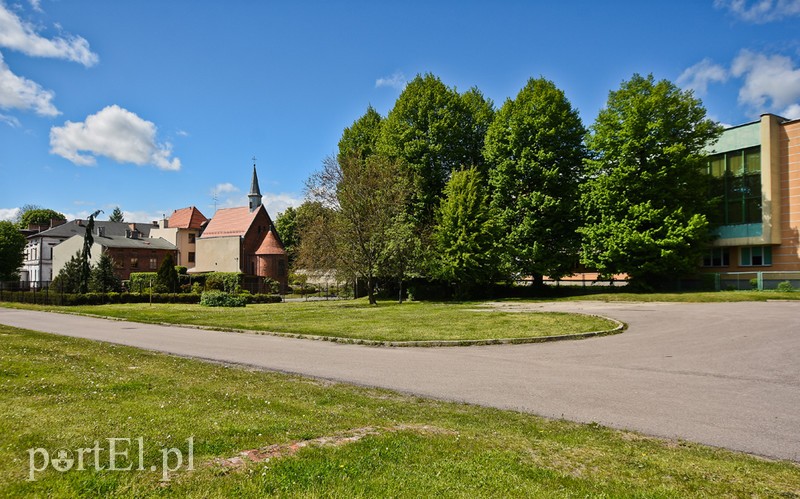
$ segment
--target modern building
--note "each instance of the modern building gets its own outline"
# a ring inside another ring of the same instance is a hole
[[[708,171],[713,178],[712,194],[723,199],[715,222],[720,224],[716,232],[716,238],[703,263],[704,270],[723,273],[746,272],[776,273],[785,272],[800,272],[800,120],[788,120],[772,114],[765,114],[757,121],[726,129],[717,143],[708,148]],[[791,280],[777,275],[776,280]]]
[[[190,273],[219,272],[240,272],[251,278],[270,278],[280,283],[282,289],[286,289],[288,282],[288,259],[285,249],[266,209],[263,205],[256,170],[254,165],[251,187],[249,195],[249,206],[223,209],[219,209],[208,223],[197,241],[196,264]],[[261,291],[260,286],[254,290]]]
[[[53,266],[53,251],[56,246],[74,236],[85,234],[87,220],[76,219],[39,232],[35,232],[28,236],[24,256],[23,265],[20,272],[22,281],[30,281],[32,285],[37,286],[53,280],[57,273]],[[126,231],[135,230],[144,237],[148,237],[153,224],[149,224],[102,221],[95,221],[95,230],[100,230],[109,236],[124,236]]]
[[[110,235],[106,227],[95,221],[90,263],[95,266],[103,253],[108,254],[114,262],[116,275],[123,280],[129,279],[132,272],[153,272],[157,271],[163,260],[170,253],[174,260],[177,256],[177,247],[162,238],[145,237],[144,233],[139,231],[136,224],[131,224],[123,235]],[[85,235],[85,231],[74,235],[54,247],[52,252],[53,276],[57,274],[70,259],[83,249]]]
[[[158,226],[150,231],[150,237],[156,238],[161,237],[174,245],[179,249],[176,264],[191,269],[195,267],[197,251],[197,239],[200,235],[208,220],[196,207],[192,206],[174,211],[170,217],[159,221]]]

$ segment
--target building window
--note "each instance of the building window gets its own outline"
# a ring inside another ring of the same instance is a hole
[[[724,225],[728,225],[758,223],[762,223],[761,166],[760,146],[744,149],[715,155],[708,158],[708,173],[712,176],[711,195],[723,200],[716,218],[712,221]]]
[[[131,257],[130,262],[130,267],[133,269],[137,269],[138,267],[138,257]]]
[[[195,252],[188,252],[188,262],[191,263],[195,263]]]
[[[703,267],[726,267],[730,265],[730,252],[729,248],[713,248],[703,257]]]
[[[196,240],[196,234],[192,233],[189,233],[188,236],[188,243],[191,244],[195,244]]]
[[[157,258],[153,257],[152,256],[149,260],[150,269],[153,270],[157,269],[158,265],[158,262]]]
[[[768,266],[772,265],[772,261],[771,246],[755,246],[753,247],[744,247],[740,248],[740,262],[741,266]]]

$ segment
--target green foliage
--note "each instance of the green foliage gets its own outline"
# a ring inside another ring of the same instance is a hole
[[[122,211],[118,205],[117,207],[115,207],[111,214],[109,218],[109,221],[114,222],[124,222],[124,217]]]
[[[203,286],[202,284],[198,282],[194,282],[191,286],[191,293],[196,294],[201,294],[203,290]]]
[[[488,196],[483,187],[483,181],[476,168],[455,172],[445,188],[445,197],[441,203],[438,216],[439,222],[435,230],[434,236],[438,258],[436,272],[438,277],[447,281],[456,283],[460,295],[467,293],[470,287],[489,283],[496,273],[499,259],[499,226],[490,209]]]
[[[483,97],[477,89],[472,89],[464,96],[443,84],[439,78],[431,74],[415,77],[407,85],[384,121],[377,147],[379,153],[394,159],[401,159],[413,182],[411,213],[418,227],[431,225],[443,191],[451,173],[464,167],[475,166],[481,167],[483,163],[481,152],[486,128],[491,121],[492,103]]]
[[[45,226],[49,227],[53,219],[65,220],[65,216],[61,213],[51,209],[42,208],[37,206],[29,205],[21,211],[17,224],[19,228],[24,229],[28,228],[30,225],[39,226]]]
[[[779,283],[775,289],[779,292],[791,292],[795,291],[795,288],[790,281],[787,280]]]
[[[703,147],[714,142],[721,132],[721,127],[706,118],[706,112],[700,101],[665,79],[656,83],[651,75],[645,78],[637,74],[609,95],[607,107],[600,112],[587,142],[594,155],[587,163],[589,176],[582,198],[584,225],[579,231],[583,237],[582,262],[606,274],[627,273],[633,282],[639,282],[644,288],[654,288],[664,281],[679,278],[694,271],[709,238],[707,212],[711,209],[707,195],[708,179],[704,172]]]
[[[178,274],[175,267],[175,263],[171,253],[167,253],[158,269],[157,276],[157,291],[162,292],[177,292],[179,288]]]
[[[541,283],[542,275],[559,278],[569,273],[577,260],[580,241],[576,231],[579,225],[579,186],[583,178],[583,162],[586,156],[583,138],[586,132],[579,115],[563,94],[550,80],[530,79],[514,100],[508,99],[497,113],[487,133],[484,155],[490,166],[490,184],[493,190],[492,205],[498,212],[506,239],[509,269],[518,275],[532,276]]]
[[[329,156],[323,163],[323,169],[312,176],[308,183],[308,192],[323,206],[330,207],[320,212],[315,221],[303,231],[301,248],[298,263],[302,268],[327,272],[334,270],[345,277],[362,279],[367,282],[367,290],[370,302],[375,304],[374,287],[382,257],[390,239],[390,232],[397,217],[404,211],[408,194],[408,188],[398,162],[374,154],[363,161],[358,156],[348,157],[341,163]]]
[[[12,222],[6,221],[0,221],[0,281],[17,280],[19,276],[18,271],[23,262],[24,257],[23,253],[27,242],[25,236],[20,233],[17,227]]]
[[[83,249],[80,255],[79,268],[80,282],[79,293],[87,293],[89,290],[89,283],[91,276],[91,266],[90,262],[91,256],[91,249],[93,245],[94,239],[93,235],[95,222],[95,219],[103,210],[97,210],[89,216],[85,229]]]
[[[233,272],[213,272],[206,275],[205,288],[207,290],[214,290],[223,291],[229,293],[239,293],[241,288],[240,284],[241,280],[241,273]]]
[[[370,105],[364,115],[357,120],[349,127],[345,129],[338,144],[338,150],[337,159],[340,163],[347,157],[357,157],[363,160],[377,152],[377,143],[380,137],[382,123],[383,119],[377,111]]]
[[[188,268],[184,266],[176,265],[175,270],[178,275],[179,276],[183,276],[187,275],[188,271]]]
[[[274,294],[279,294],[281,286],[279,282],[268,277],[264,279],[265,286],[267,293]]]
[[[320,203],[312,201],[304,201],[298,208],[289,207],[283,212],[278,215],[275,220],[275,228],[280,239],[287,253],[290,268],[293,268],[298,255],[301,242],[301,236],[305,227],[314,222],[318,216],[324,209]]]
[[[135,272],[130,274],[129,281],[129,290],[132,292],[149,292],[152,285],[154,288],[158,281],[158,272]]]
[[[54,290],[65,293],[80,293],[81,276],[80,272],[81,262],[81,252],[79,251],[67,261],[53,280],[50,287]]]
[[[211,307],[245,307],[248,299],[242,296],[221,291],[215,290],[202,292],[200,303],[201,305]]]
[[[107,253],[103,253],[100,258],[97,265],[92,268],[91,272],[89,288],[91,292],[107,293],[108,292],[121,292],[121,281],[115,272],[115,265],[113,260]]]

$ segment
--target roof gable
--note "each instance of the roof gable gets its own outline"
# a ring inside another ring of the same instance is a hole
[[[259,247],[255,252],[256,255],[280,255],[287,254],[281,243],[272,230],[268,230],[265,235]]]
[[[262,206],[250,213],[249,207],[242,207],[219,209],[208,223],[200,238],[225,237],[237,236],[243,237],[251,226],[255,218],[263,207]]]
[[[175,210],[168,220],[168,227],[173,228],[196,229],[200,229],[203,223],[208,220],[194,205],[189,207]]]

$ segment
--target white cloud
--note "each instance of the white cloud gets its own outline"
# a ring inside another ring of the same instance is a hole
[[[773,21],[781,20],[785,18],[800,15],[800,0],[756,0],[752,2],[745,0],[714,0],[715,7],[727,9],[736,16],[745,21],[761,24]]]
[[[30,4],[32,9],[38,12],[44,12],[41,6],[41,0],[29,0],[29,4]]]
[[[748,50],[742,50],[732,63],[731,75],[744,79],[744,84],[740,90],[738,99],[741,104],[749,107],[759,113],[768,111],[780,113],[796,112],[800,99],[800,69],[795,68],[791,58],[780,55],[769,55],[758,53]]]
[[[88,41],[80,36],[57,37],[52,39],[45,38],[37,34],[33,26],[23,21],[0,1],[0,46],[19,51],[29,56],[58,58],[77,62],[88,67],[97,63],[99,59],[97,55],[90,50]]]
[[[154,123],[144,120],[135,114],[116,105],[107,107],[95,114],[87,117],[85,121],[76,123],[68,121],[61,127],[52,127],[50,134],[51,153],[59,155],[78,165],[95,165],[97,156],[105,156],[121,163],[132,163],[138,165],[151,164],[162,170],[179,170],[181,166],[180,158],[172,158],[171,144],[167,143],[161,144],[156,142],[156,127]]]
[[[4,62],[2,54],[0,52],[0,109],[13,109],[32,110],[42,116],[55,116],[61,114],[52,103],[54,92],[44,89],[35,82],[14,74]],[[0,27],[0,34],[3,28]]]
[[[12,221],[18,216],[20,212],[20,208],[0,208],[0,220],[6,221]]]
[[[375,88],[386,87],[394,88],[400,90],[401,90],[405,87],[407,82],[405,77],[402,72],[396,72],[388,77],[378,78],[375,83]]]
[[[0,123],[5,123],[11,127],[13,128],[17,128],[21,127],[21,124],[18,119],[12,116],[8,116],[3,114],[0,114]]]
[[[800,119],[800,104],[792,104],[781,112],[781,116],[782,116],[788,119]]]
[[[183,137],[187,137],[190,135],[187,131],[181,130],[179,130],[175,133],[179,136]]]
[[[278,214],[284,211],[289,207],[298,207],[303,201],[303,199],[294,194],[288,193],[281,193],[277,194],[271,193],[265,193],[263,196],[262,201],[273,221]]]
[[[727,80],[728,75],[726,69],[720,65],[714,63],[707,58],[688,68],[678,77],[677,82],[682,88],[694,90],[698,95],[703,95],[707,92],[708,84],[714,82],[723,82]]]
[[[216,185],[212,190],[212,195],[214,194],[238,192],[239,188],[232,184],[233,183],[221,183]]]

